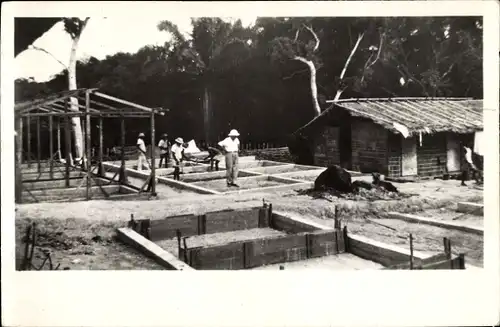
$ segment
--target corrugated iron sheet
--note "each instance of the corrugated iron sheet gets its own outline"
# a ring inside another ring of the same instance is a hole
[[[327,111],[335,110],[336,106],[346,109],[352,116],[366,118],[371,120],[389,130],[399,133],[395,127],[394,123],[400,124],[406,127],[411,134],[444,132],[469,133],[483,129],[483,101],[470,99],[456,98],[391,98],[389,99],[350,99],[333,102],[334,106],[330,107]],[[325,112],[315,120],[319,121],[326,117]],[[304,127],[313,125],[310,122]]]

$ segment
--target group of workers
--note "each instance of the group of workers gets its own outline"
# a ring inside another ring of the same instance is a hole
[[[209,156],[201,160],[195,159],[191,159],[186,155],[185,150],[188,146],[181,137],[177,137],[171,146],[167,134],[163,134],[158,144],[160,152],[160,159],[158,168],[162,168],[162,163],[165,169],[170,166],[174,168],[173,174],[174,180],[180,180],[180,176],[183,172],[183,166],[185,161],[192,161],[197,163],[202,162],[209,162],[211,170],[219,170],[219,163],[225,156],[226,175],[227,187],[240,187],[236,183],[238,176],[238,156],[240,144],[238,137],[240,135],[237,130],[233,129],[224,140],[220,141],[216,146],[205,146]],[[137,169],[141,172],[144,166],[149,170],[151,166],[147,158],[146,146],[144,140],[145,136],[143,132],[138,135],[137,146],[138,152]]]

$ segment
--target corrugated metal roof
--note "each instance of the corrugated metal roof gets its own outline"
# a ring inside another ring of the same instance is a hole
[[[431,133],[448,131],[459,133],[468,133],[483,129],[483,100],[475,100],[468,98],[386,98],[382,99],[350,99],[334,101],[327,101],[333,105],[320,115],[300,129],[301,130],[312,125],[321,120],[338,107],[348,110],[352,116],[366,118],[371,120],[387,129],[396,132],[400,132],[395,128],[394,123],[400,124],[407,128],[410,134],[421,133]]]

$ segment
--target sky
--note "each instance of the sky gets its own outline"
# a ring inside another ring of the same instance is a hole
[[[162,45],[170,39],[170,35],[157,29],[158,22],[162,20],[169,20],[176,24],[185,35],[191,31],[190,17],[169,17],[162,15],[157,17],[147,16],[149,17],[129,19],[131,17],[91,17],[81,37],[77,54],[79,60],[93,56],[99,59],[103,59],[108,55],[112,55],[118,52],[127,52],[134,53],[144,46],[149,45]],[[62,64],[68,65],[72,39],[64,30],[64,24],[60,21],[33,43],[35,47],[42,48],[51,53],[57,60],[48,54],[34,49],[28,49],[18,55],[15,59],[16,78],[32,78],[38,82],[45,82],[66,68]],[[256,17],[239,17],[244,25],[249,25],[255,22]],[[224,18],[224,20],[235,20],[238,18]]]

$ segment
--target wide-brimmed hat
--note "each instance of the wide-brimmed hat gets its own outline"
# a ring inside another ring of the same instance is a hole
[[[139,133],[139,136],[137,137],[145,137],[145,134],[143,133]]]
[[[166,137],[169,135],[167,133],[163,133],[162,136],[162,137]]]
[[[228,135],[229,136],[236,136],[236,137],[240,135],[236,129],[232,129]]]
[[[180,143],[184,143],[183,139],[180,137],[179,137],[175,139],[175,142]]]

